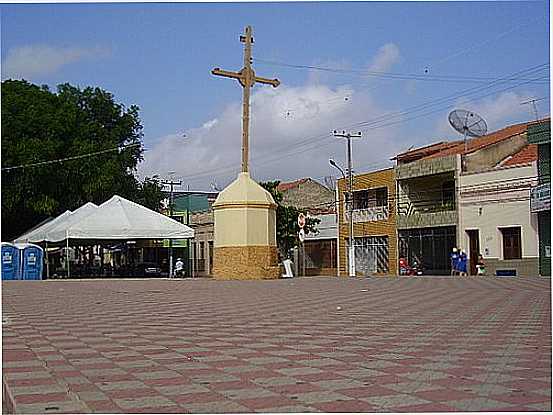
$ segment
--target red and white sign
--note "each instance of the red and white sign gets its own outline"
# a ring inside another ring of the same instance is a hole
[[[298,224],[300,228],[304,228],[304,227],[306,223],[306,219],[304,214],[303,213],[299,213],[298,218]]]

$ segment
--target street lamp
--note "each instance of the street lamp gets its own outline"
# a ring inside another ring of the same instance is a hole
[[[355,255],[353,241],[353,196],[351,184],[351,180],[350,183],[349,192],[350,198],[349,209],[349,241],[348,258],[348,262],[349,276],[354,278],[356,274],[355,267]],[[346,181],[346,176],[344,171],[333,159],[329,159],[329,164],[334,167],[338,169],[341,173],[345,183]]]

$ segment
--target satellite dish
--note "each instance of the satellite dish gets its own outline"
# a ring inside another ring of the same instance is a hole
[[[466,140],[466,136],[475,137],[480,137],[486,134],[487,130],[487,125],[483,118],[473,112],[461,109],[454,110],[449,114],[448,119],[451,126],[458,132],[464,135]]]
[[[458,132],[464,135],[464,153],[466,154],[468,149],[467,142],[467,136],[474,137],[480,137],[486,134],[487,130],[487,125],[483,118],[473,112],[461,109],[455,110],[449,113],[448,119],[451,126]],[[466,166],[464,163],[462,169],[466,170]],[[463,157],[463,163],[467,162]]]

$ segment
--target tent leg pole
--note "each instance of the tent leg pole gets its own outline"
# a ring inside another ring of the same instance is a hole
[[[49,263],[48,246],[48,242],[46,242],[45,246],[46,268],[46,273],[47,279],[50,279],[50,270]]]
[[[66,239],[66,254],[67,272],[67,277],[69,280],[70,276],[70,271],[69,254],[69,239]]]

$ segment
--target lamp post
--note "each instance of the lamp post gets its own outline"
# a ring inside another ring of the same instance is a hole
[[[176,173],[173,171],[167,173],[170,177],[170,180],[163,180],[162,183],[170,186],[169,207],[169,215],[172,219],[173,213],[173,186],[178,184],[178,186],[182,185],[182,181],[173,181],[173,175]],[[169,242],[169,278],[173,278],[173,241],[170,237]]]
[[[348,168],[349,184],[350,204],[349,208],[350,216],[350,235],[349,264],[349,271],[350,277],[356,277],[355,266],[355,253],[353,243],[353,185],[351,145],[351,138],[361,138],[361,132],[356,133],[352,133],[344,131],[340,133],[334,129],[333,133],[334,137],[347,139],[347,156]]]
[[[350,197],[350,202],[348,207],[349,213],[349,238],[348,261],[348,268],[350,277],[355,277],[356,273],[355,268],[355,254],[353,242],[353,195],[352,190],[351,169],[350,171],[349,191]],[[345,183],[346,181],[346,176],[344,170],[333,160],[329,158],[329,164],[334,167],[338,169],[341,173]]]

